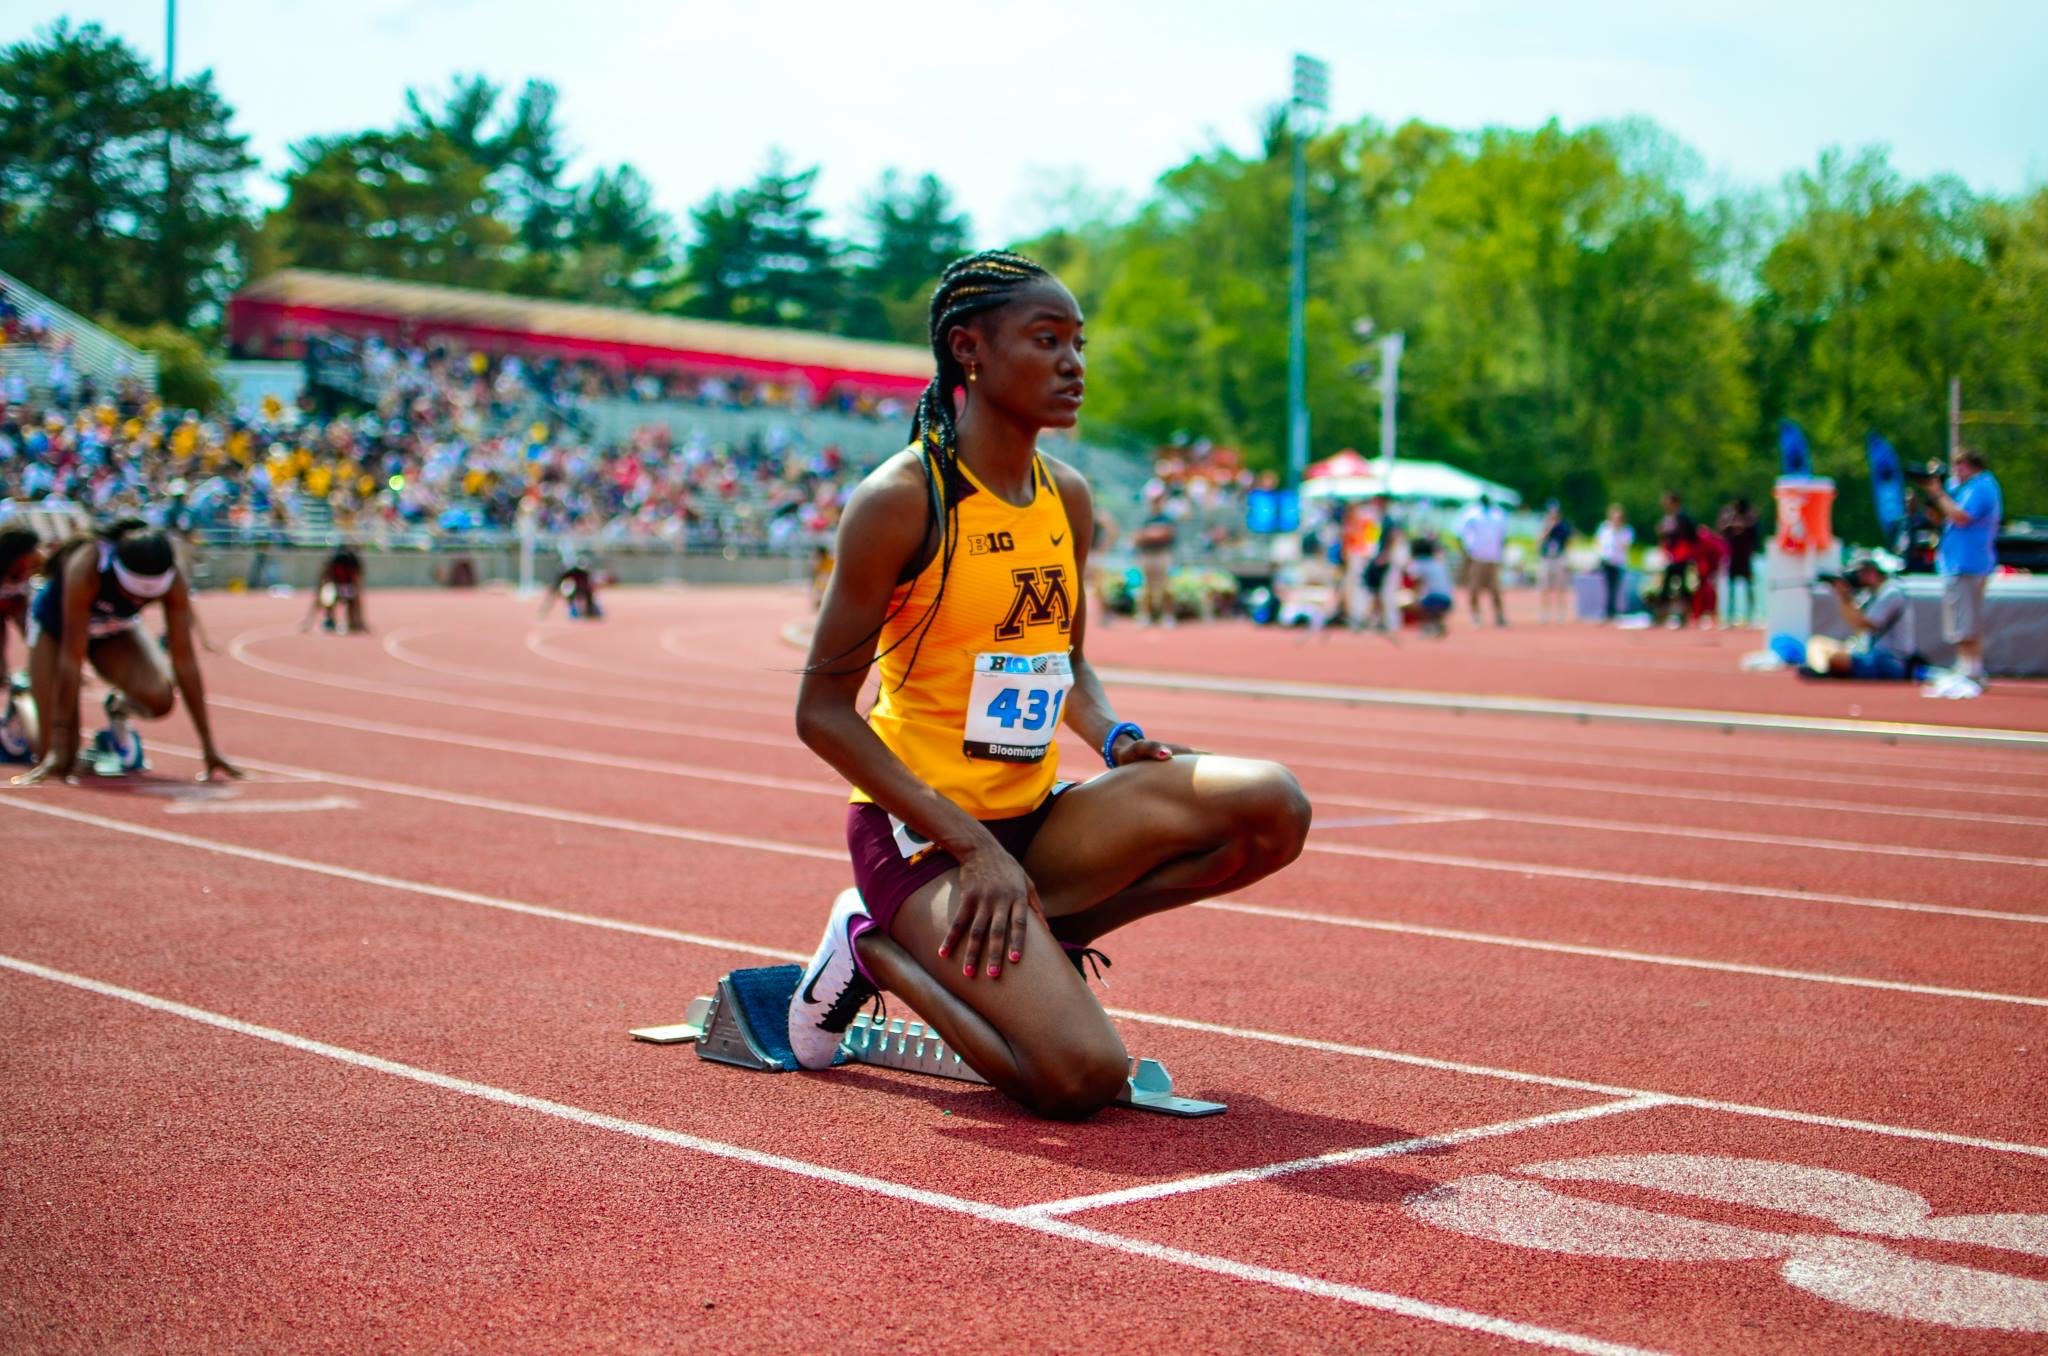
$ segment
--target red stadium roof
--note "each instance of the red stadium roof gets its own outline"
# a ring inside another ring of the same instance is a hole
[[[932,377],[932,356],[920,347],[653,314],[631,310],[302,269],[286,269],[267,275],[238,291],[228,305],[230,343],[253,354],[317,331],[380,336],[405,343],[450,340],[489,351],[515,351],[591,359],[633,368],[654,368],[804,382],[820,392],[844,385],[877,392],[917,393]]]

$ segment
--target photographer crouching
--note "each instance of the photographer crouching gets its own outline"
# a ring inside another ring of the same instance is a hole
[[[1939,463],[1930,463],[1917,478],[1920,489],[1943,526],[1942,536],[1936,550],[1936,564],[1944,586],[1942,608],[1944,638],[1957,648],[1954,671],[1939,678],[1929,689],[1930,695],[1958,698],[1980,697],[1987,678],[1984,657],[1986,583],[1996,567],[1995,541],[2002,516],[2002,492],[1979,452],[1963,447],[1955,455],[1952,475],[1944,484]]]
[[[1843,618],[1853,634],[1847,645],[1837,645],[1822,638],[1808,642],[1808,663],[1798,671],[1800,676],[1889,681],[1917,681],[1928,673],[1928,664],[1910,645],[1905,623],[1909,610],[1908,598],[1879,560],[1865,553],[1851,559],[1841,575],[1822,577],[1835,591]]]

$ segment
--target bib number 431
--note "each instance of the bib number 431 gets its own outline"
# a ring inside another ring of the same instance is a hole
[[[1025,656],[994,653],[977,655],[963,729],[963,750],[970,758],[1031,764],[1042,760],[1058,729],[1065,696],[1073,683],[1070,658],[1063,652]]]
[[[1002,689],[988,705],[985,714],[999,722],[1005,730],[1020,727],[1024,730],[1034,732],[1057,727],[1065,691],[1048,692],[1041,687],[1023,691],[1011,686]]]

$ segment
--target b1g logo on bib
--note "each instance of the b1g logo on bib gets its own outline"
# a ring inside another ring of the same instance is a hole
[[[996,640],[1016,640],[1024,635],[1028,627],[1054,625],[1061,634],[1070,632],[1072,607],[1064,565],[1013,569],[1011,573],[1015,592],[1006,614],[993,631]]]

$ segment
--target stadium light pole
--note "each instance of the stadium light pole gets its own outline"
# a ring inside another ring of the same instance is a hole
[[[1328,112],[1328,66],[1321,61],[1298,53],[1294,58],[1292,91],[1288,115],[1288,127],[1292,150],[1293,189],[1291,219],[1291,259],[1288,379],[1288,483],[1298,489],[1304,480],[1309,448],[1308,413],[1306,403],[1305,305],[1306,301],[1306,176],[1305,137],[1311,112]]]

